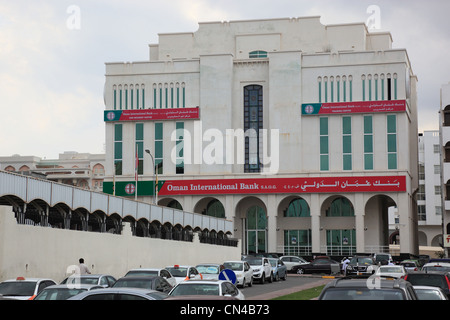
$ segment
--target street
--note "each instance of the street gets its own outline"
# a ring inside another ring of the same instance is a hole
[[[329,279],[323,279],[322,277],[318,276],[303,275],[289,274],[286,281],[281,280],[277,282],[270,283],[266,282],[266,284],[254,283],[252,287],[246,287],[241,289],[247,300],[268,300],[280,296],[325,284],[331,280]]]

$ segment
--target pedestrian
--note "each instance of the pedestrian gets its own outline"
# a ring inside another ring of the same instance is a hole
[[[88,267],[84,263],[84,259],[82,258],[80,258],[79,261],[80,274],[82,275],[85,274],[91,274],[91,273]]]
[[[347,266],[350,261],[347,257],[344,257],[343,261],[342,262],[342,274],[346,275],[345,274]]]

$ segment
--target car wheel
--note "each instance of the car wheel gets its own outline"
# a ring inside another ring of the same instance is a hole
[[[287,270],[284,274],[284,275],[282,279],[282,280],[286,281],[287,279]]]
[[[273,273],[271,273],[269,277],[269,283],[272,283],[274,278],[273,275]]]
[[[253,276],[250,280],[249,284],[247,285],[250,287],[254,286],[253,285]]]
[[[299,268],[297,271],[297,274],[304,274],[305,272],[303,268]]]
[[[260,283],[263,284],[265,283],[265,274],[263,273],[260,280]]]
[[[274,281],[278,282],[279,280],[280,282],[280,278],[278,273],[277,273],[274,279]]]

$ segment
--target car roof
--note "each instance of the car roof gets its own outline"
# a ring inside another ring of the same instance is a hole
[[[53,289],[51,288],[58,289],[66,289],[79,288],[83,289],[100,288],[104,289],[103,288],[102,286],[90,284],[76,284],[71,285],[65,284],[59,284],[55,285],[52,285],[45,288],[43,289]]]
[[[99,294],[107,293],[105,294],[110,294],[119,293],[117,294],[136,293],[142,295],[146,295],[150,293],[156,293],[161,294],[161,292],[154,290],[142,288],[117,287],[112,287],[114,288],[105,288],[97,290],[87,291],[79,294],[69,299],[72,300],[76,300],[76,297],[86,296],[88,295],[100,293]]]
[[[132,271],[158,271],[167,269],[165,268],[134,268],[136,269],[131,269],[127,272]]]
[[[439,262],[435,261],[437,262],[431,262],[427,263],[422,267],[431,266],[441,266],[450,267],[450,263],[448,262]]]
[[[367,288],[367,279],[360,279],[340,278],[342,279],[337,279],[329,283],[326,287],[343,288]],[[376,285],[382,288],[390,288],[399,287],[402,285],[407,285],[407,281],[400,279],[386,279],[382,277],[376,277]]]
[[[32,282],[47,281],[51,281],[56,283],[57,282],[52,279],[46,278],[25,278],[19,279],[15,278],[17,279],[10,279],[2,281],[4,282]]]
[[[226,282],[231,283],[230,281],[226,280],[208,279],[198,280],[191,279],[187,280],[178,284],[179,285],[183,285],[193,283],[198,283],[209,284],[214,283],[218,284]]]
[[[157,276],[126,276],[128,277],[123,277],[118,279],[117,281],[124,280],[148,280],[159,279],[163,279],[163,277]]]

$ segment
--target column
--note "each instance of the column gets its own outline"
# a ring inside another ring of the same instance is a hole
[[[267,214],[268,218],[267,233],[267,248],[268,252],[277,252],[277,199],[276,195],[269,195],[267,199]]]
[[[354,209],[355,215],[356,242],[356,253],[365,253],[365,232],[366,234],[365,227],[365,219],[364,200],[364,196],[361,194],[356,194],[355,197]]]
[[[321,233],[320,218],[320,212],[321,214],[320,205],[320,199],[318,194],[312,194],[311,197],[310,209],[311,215],[311,237],[312,247],[311,249],[312,253],[320,253],[321,251],[321,246],[320,237]]]

